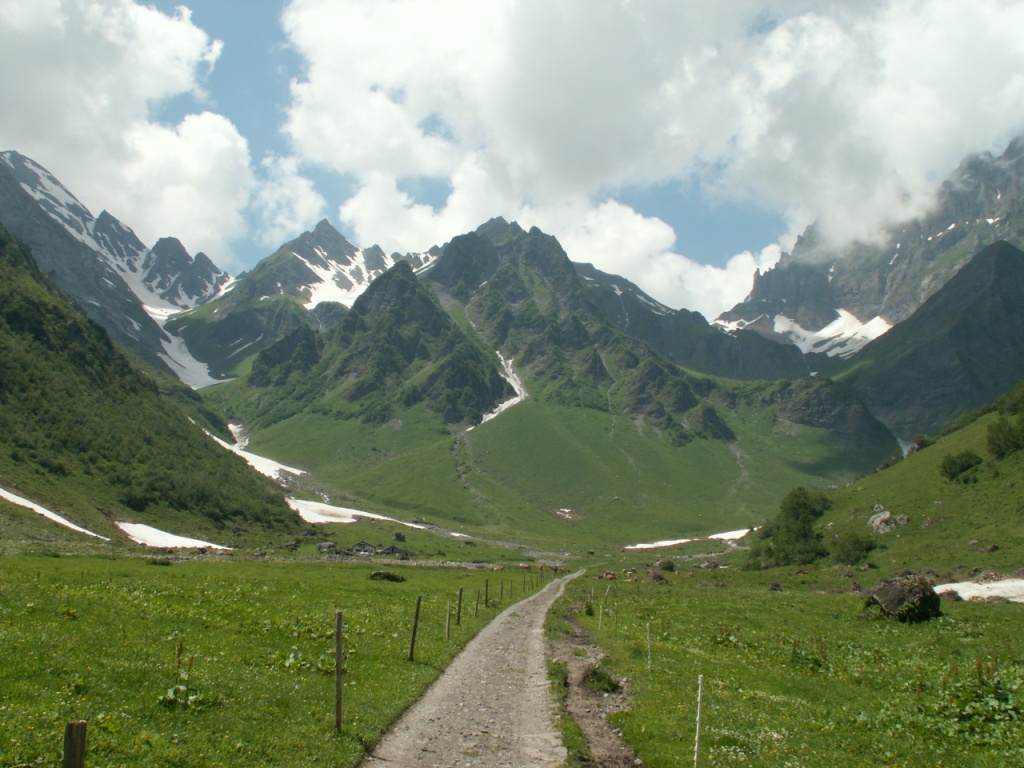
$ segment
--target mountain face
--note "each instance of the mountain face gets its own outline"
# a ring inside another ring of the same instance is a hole
[[[574,267],[590,291],[592,300],[598,305],[605,318],[619,329],[644,341],[677,364],[693,371],[732,379],[753,380],[795,379],[808,375],[809,369],[800,349],[788,342],[774,341],[752,330],[741,329],[728,332],[720,326],[711,325],[701,314],[684,309],[673,310],[657,302],[632,283],[618,276],[606,274],[588,264],[575,263]]]
[[[122,536],[113,521],[136,521],[183,533],[210,532],[226,543],[257,530],[294,534],[301,525],[285,503],[282,492],[249,469],[241,459],[224,450],[157,391],[156,384],[135,369],[100,326],[84,316],[66,296],[52,289],[25,246],[0,227],[0,474],[4,484],[61,511],[67,518],[93,532],[115,539]]]
[[[358,299],[339,324],[324,334],[320,343],[306,327],[258,354],[247,383],[254,387],[278,386],[276,395],[267,397],[256,423],[267,425],[303,406],[328,410],[340,418],[355,418],[374,423],[385,422],[399,411],[422,403],[449,424],[479,423],[485,414],[513,393],[510,385],[502,378],[498,359],[458,326],[426,287],[416,279],[408,262],[400,262],[376,279]]]
[[[911,316],[865,348],[857,357],[857,365],[847,374],[838,375],[861,395],[872,411],[905,443],[919,434],[933,433],[943,428],[962,413],[992,401],[1024,377],[1024,252],[1008,243],[1000,242],[984,248]]]
[[[554,237],[497,218],[437,249],[432,266],[419,272],[402,260],[375,279],[336,321],[321,327],[305,308],[308,294],[277,278],[275,295],[258,299],[249,310],[287,307],[294,326],[285,332],[281,323],[258,353],[253,344],[238,356],[252,360],[251,371],[203,394],[245,425],[254,442],[288,464],[310,468],[351,502],[412,510],[439,524],[471,528],[512,525],[509,535],[524,536],[523,521],[544,529],[570,518],[592,533],[628,511],[638,537],[679,527],[680,516],[705,514],[712,527],[755,518],[776,485],[836,481],[873,468],[895,452],[897,443],[844,382],[804,378],[795,383],[735,382],[693,374],[618,324],[604,303],[612,289],[593,287],[603,276],[583,277]],[[307,265],[278,253],[241,278],[233,294],[180,316],[190,327],[209,315],[212,329],[246,309],[238,302],[265,273],[303,275]],[[662,310],[638,291],[627,305],[631,326],[642,304]],[[710,328],[713,337],[735,338]]]
[[[187,339],[191,352],[218,376],[230,376],[240,361],[275,344],[304,326],[324,330],[339,322],[347,310],[375,279],[398,263],[406,263],[420,271],[436,259],[436,252],[388,256],[377,246],[360,249],[351,244],[324,219],[314,229],[283,245],[273,254],[262,260],[249,272],[240,275],[229,293],[198,310],[174,318],[167,326]]]
[[[57,287],[76,300],[85,312],[108,331],[112,338],[155,366],[185,378],[197,367],[182,344],[164,331],[161,321],[167,314],[205,302],[230,284],[230,278],[201,253],[193,260],[176,240],[161,241],[150,251],[131,230],[105,211],[96,217],[45,169],[16,152],[0,152],[0,221],[28,245],[41,270],[51,275]]]
[[[879,245],[856,243],[837,251],[824,245],[812,226],[773,270],[756,276],[753,288],[746,300],[717,319],[729,328],[750,327],[770,337],[788,339],[806,351],[848,358],[893,326],[907,319],[984,247],[1002,239],[1017,246],[1024,245],[1024,139],[1016,139],[999,158],[987,153],[968,157],[938,191],[932,212],[889,231]]]

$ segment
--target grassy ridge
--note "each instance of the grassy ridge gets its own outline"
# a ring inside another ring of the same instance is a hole
[[[0,766],[58,763],[65,722],[87,719],[89,766],[162,765],[166,766],[355,765],[397,715],[415,699],[475,632],[496,614],[500,583],[504,581],[505,602],[522,597],[522,574],[460,569],[393,568],[406,582],[369,581],[370,566],[258,562],[176,562],[166,567],[142,559],[48,558],[23,556],[0,559],[0,669]],[[334,734],[334,610],[345,611],[345,725],[340,735]],[[465,593],[461,627],[452,622],[452,640],[445,641],[446,603],[455,607],[460,587]],[[424,596],[414,663],[407,660],[416,595]],[[492,605],[475,615],[476,590],[483,590],[489,579]]]

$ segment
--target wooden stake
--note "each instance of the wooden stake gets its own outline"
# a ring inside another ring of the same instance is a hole
[[[335,613],[335,657],[336,661],[335,680],[335,729],[336,733],[340,733],[342,729],[342,701],[343,691],[342,687],[343,665],[343,616],[340,610]]]
[[[456,618],[456,625],[459,626],[461,625],[461,618],[463,599],[463,587],[460,587],[458,595],[458,600]]]
[[[417,599],[413,626],[412,631],[410,647],[408,658],[410,662],[414,661],[414,655],[417,631],[420,615],[422,596],[418,596]]]
[[[694,753],[694,768],[698,768],[700,737],[702,706],[703,675],[699,675],[698,680],[697,714],[696,721],[696,731]]]
[[[84,768],[86,743],[86,721],[75,721],[67,723],[65,731],[62,768]]]
[[[489,580],[485,578],[484,600],[484,604],[485,608],[489,607]]]
[[[480,591],[481,590],[477,589],[476,594],[476,599],[474,613],[475,618],[478,615],[480,602]]]
[[[446,627],[445,632],[446,640],[450,640],[451,628],[451,605],[450,600],[447,604],[446,617]]]

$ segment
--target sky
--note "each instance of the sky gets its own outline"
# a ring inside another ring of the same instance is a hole
[[[928,210],[937,185],[971,152],[1000,152],[1024,126],[1024,0],[734,0],[718,3],[678,0],[176,0],[2,0],[0,21],[0,149],[18,150],[54,173],[95,215],[105,208],[149,243],[170,235],[237,275],[325,217],[358,247],[378,244],[389,252],[425,251],[498,216],[556,235],[571,258],[626,277],[665,304],[714,317],[747,296],[755,270],[770,268],[812,221],[833,244],[879,238],[885,227]]]

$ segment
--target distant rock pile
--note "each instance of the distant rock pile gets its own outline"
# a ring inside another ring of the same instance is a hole
[[[873,509],[875,513],[869,520],[867,524],[875,533],[882,535],[889,533],[908,523],[909,519],[907,515],[903,514],[894,515],[880,504],[876,504]]]

